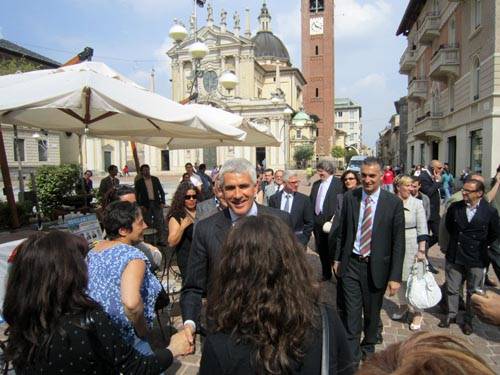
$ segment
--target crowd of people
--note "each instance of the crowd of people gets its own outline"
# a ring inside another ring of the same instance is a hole
[[[99,186],[106,205],[102,223],[107,238],[91,246],[78,237],[57,231],[31,236],[16,249],[2,313],[9,326],[5,355],[18,373],[161,373],[171,365],[174,357],[194,353],[196,333],[204,336],[199,374],[383,374],[398,373],[418,374],[424,367],[429,374],[494,374],[484,360],[454,338],[443,334],[421,332],[376,354],[374,346],[382,341],[381,311],[384,295],[397,296],[400,307],[390,318],[408,322],[410,331],[420,331],[424,312],[406,298],[408,278],[414,263],[427,262],[430,270],[437,272],[427,255],[430,247],[438,243],[446,258],[443,306],[446,312],[438,326],[445,327],[457,322],[460,294],[466,280],[466,311],[461,330],[471,335],[474,312],[484,320],[500,326],[500,296],[484,290],[486,270],[490,263],[500,277],[499,202],[500,166],[488,190],[482,176],[469,173],[459,191],[453,192],[453,177],[447,178],[444,165],[436,160],[406,176],[370,156],[364,160],[359,173],[348,169],[338,178],[333,163],[325,159],[316,165],[318,180],[313,183],[309,197],[298,191],[301,181],[296,171],[256,168],[246,159],[231,159],[208,175],[205,166],[188,163],[164,219],[165,194],[158,178],[151,175],[148,165],[143,165],[133,187],[118,184],[118,168],[112,165]],[[154,272],[163,262],[160,250],[144,242],[145,229],[154,229],[158,245],[168,244],[174,251],[182,280],[180,300],[183,327],[172,337],[167,348],[153,349],[148,340],[162,286]],[[321,296],[328,281],[336,283],[336,304],[327,304]],[[318,258],[307,257],[312,236]],[[446,213],[441,215],[442,203],[446,204]]]

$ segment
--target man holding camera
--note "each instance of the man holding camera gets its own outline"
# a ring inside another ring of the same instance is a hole
[[[467,281],[466,312],[462,329],[465,335],[469,335],[473,332],[472,325],[473,312],[471,306],[471,293],[483,293],[486,270],[489,259],[488,248],[499,236],[499,219],[498,212],[483,198],[485,189],[483,182],[469,177],[465,182],[462,189],[463,201],[453,203],[447,211],[445,224],[450,237],[446,253],[446,267],[445,267],[448,314],[438,325],[443,328],[447,328],[452,323],[456,323],[456,317],[458,310],[459,291],[464,277]]]

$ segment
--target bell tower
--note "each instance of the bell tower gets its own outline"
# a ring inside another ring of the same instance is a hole
[[[334,142],[334,52],[334,0],[301,0],[302,69],[307,83],[304,90],[303,100],[305,111],[311,115],[315,115],[320,119],[317,123],[318,133],[316,144],[316,153],[319,158],[331,155],[331,149]]]

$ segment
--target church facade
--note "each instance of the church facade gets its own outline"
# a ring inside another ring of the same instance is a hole
[[[162,171],[183,172],[185,163],[206,163],[208,168],[222,164],[230,158],[243,157],[255,164],[261,164],[267,167],[278,168],[295,167],[292,143],[296,143],[296,139],[291,140],[292,116],[303,108],[303,94],[306,81],[300,70],[293,66],[287,49],[283,43],[271,30],[272,18],[264,0],[258,17],[259,27],[255,34],[251,33],[250,12],[247,8],[245,15],[245,25],[242,29],[239,13],[235,11],[229,26],[227,12],[222,9],[216,23],[212,6],[208,3],[202,15],[198,15],[198,21],[204,20],[204,24],[197,30],[195,14],[190,17],[189,36],[181,43],[177,44],[167,52],[171,62],[172,100],[180,101],[189,97],[194,91],[198,92],[197,102],[214,106],[240,115],[254,122],[265,125],[281,143],[280,147],[251,147],[231,146],[182,150],[162,150],[148,145],[138,145],[139,158],[141,162],[148,163],[155,174]],[[88,138],[86,142],[86,154],[83,158],[87,168],[98,172],[104,171],[109,164],[116,164],[121,168],[125,163],[132,167],[132,160],[130,147],[126,142]],[[208,53],[196,68],[189,52],[189,47],[197,41],[202,41],[209,49]],[[226,71],[232,72],[239,79],[235,89],[230,92],[224,89],[217,79]],[[306,130],[315,144],[316,134],[313,122],[307,122],[311,129]],[[194,78],[195,69],[199,74]]]

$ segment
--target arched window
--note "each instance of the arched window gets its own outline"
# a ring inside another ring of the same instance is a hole
[[[310,0],[310,11],[313,12],[323,11],[324,9],[324,0]]]
[[[480,85],[480,62],[478,57],[476,56],[473,61],[472,74],[472,81],[473,95],[473,99],[475,100],[479,99]]]

